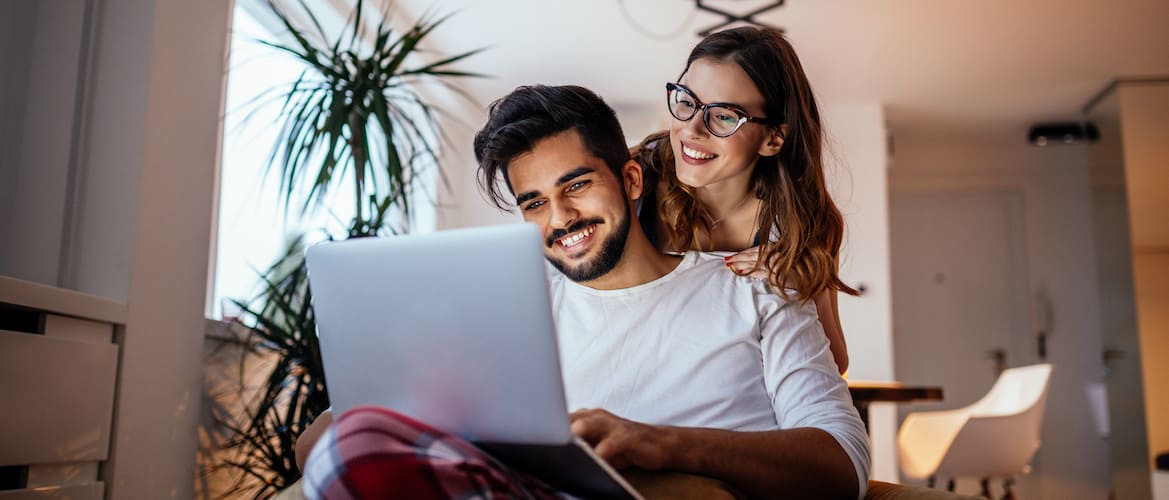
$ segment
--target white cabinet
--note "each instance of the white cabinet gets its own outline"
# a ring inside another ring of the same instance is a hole
[[[32,498],[41,499],[104,499],[104,483],[100,477],[101,465],[109,460],[119,349],[114,339],[124,319],[125,308],[119,304],[72,292],[0,277],[0,470],[0,500]]]

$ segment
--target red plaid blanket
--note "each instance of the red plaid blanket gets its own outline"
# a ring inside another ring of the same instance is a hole
[[[445,433],[385,408],[361,407],[342,414],[315,445],[306,463],[304,474],[304,493],[308,499],[385,499],[398,498],[421,499],[500,499],[523,498],[543,499],[563,498],[542,482],[526,474],[507,468],[465,440]]]

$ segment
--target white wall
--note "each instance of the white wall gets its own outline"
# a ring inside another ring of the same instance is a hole
[[[0,67],[6,68],[0,79],[0,96],[23,96],[26,85],[29,62],[29,53],[26,49],[32,36],[30,19],[35,16],[36,3],[17,0],[0,0]],[[22,139],[21,133],[26,99],[18,98],[0,98],[0,234],[7,235],[12,234],[10,226],[18,163],[19,145]],[[7,243],[0,243],[0,274],[8,274]]]
[[[1169,242],[1169,224],[1165,221],[1169,208],[1169,117],[1169,81],[1156,84],[1122,84],[1119,88],[1121,129],[1124,154],[1124,165],[1133,254],[1133,273],[1145,395],[1146,419],[1150,457],[1169,451],[1169,391],[1165,390],[1169,369],[1165,362],[1169,357]]]
[[[1005,189],[1021,192],[1024,197],[1028,277],[1031,291],[1046,290],[1054,309],[1053,331],[1049,340],[1049,361],[1056,365],[1048,398],[1042,445],[1035,460],[1043,475],[1034,484],[1033,496],[1044,498],[1106,498],[1109,485],[1108,445],[1097,436],[1084,391],[1085,385],[1101,379],[1099,308],[1096,295],[1095,255],[1093,247],[1092,198],[1086,152],[1083,146],[1036,148],[1027,145],[1021,130],[1018,136],[998,137],[897,136],[889,183],[894,197],[900,192],[996,191]],[[1008,363],[1018,365],[1036,361],[1033,352],[1012,356]]]
[[[440,164],[448,182],[447,186],[439,186],[437,194],[437,229],[445,229],[521,222],[522,218],[514,210],[510,213],[499,210],[481,193],[478,187],[477,168],[473,148],[474,133],[486,123],[487,116],[486,109],[490,103],[501,96],[479,96],[480,103],[471,103],[452,95],[436,93],[435,98],[447,104],[442,105],[448,112],[440,116],[440,124],[450,141],[443,146]]]
[[[1169,393],[1166,389],[1169,371],[1166,361],[1169,357],[1169,251],[1153,252],[1134,251],[1133,277],[1141,345],[1141,353],[1148,436],[1148,444],[1151,461],[1159,454],[1169,453]]]
[[[85,0],[52,0],[32,3],[9,0],[0,5],[4,24],[16,24],[11,32],[5,32],[6,43],[10,43],[3,56],[14,70],[7,76],[3,95],[11,114],[4,113],[0,130],[7,132],[2,140],[7,144],[0,157],[5,205],[0,211],[5,238],[0,243],[0,274],[51,285],[59,285],[62,241],[67,203],[76,98],[82,47],[82,30],[85,7]]]
[[[828,139],[826,173],[833,197],[845,218],[846,229],[840,273],[843,280],[855,288],[862,286],[867,290],[859,298],[841,294],[839,298],[840,317],[850,356],[848,377],[854,380],[896,380],[893,363],[891,281],[889,245],[889,214],[885,115],[881,104],[876,102],[848,102],[820,100]],[[869,423],[873,461],[872,479],[897,482],[895,438],[897,418],[892,404],[875,404],[870,408]]]
[[[663,101],[660,103],[656,101],[646,102],[612,102],[608,103],[615,111],[622,126],[627,143],[631,145],[639,144],[647,135],[668,129],[671,118]]]
[[[152,36],[154,0],[122,1],[104,2],[99,14],[88,108],[89,118],[84,137],[84,165],[78,202],[80,215],[74,246],[70,251],[73,270],[66,278],[69,287],[88,293],[122,301],[128,300],[133,258],[132,248],[145,140],[147,99],[151,89],[149,75],[152,52]]]

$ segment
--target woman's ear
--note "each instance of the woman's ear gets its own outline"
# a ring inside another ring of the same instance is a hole
[[[644,191],[644,180],[642,167],[636,160],[628,160],[622,167],[622,178],[627,197],[632,201],[640,199]]]
[[[777,127],[770,128],[767,135],[758,152],[760,156],[770,157],[778,154],[782,147],[789,129],[787,124],[782,124]]]

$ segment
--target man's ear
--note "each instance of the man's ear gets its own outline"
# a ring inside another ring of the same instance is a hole
[[[643,193],[644,187],[643,183],[644,181],[642,166],[634,160],[628,160],[622,167],[622,178],[627,197],[632,201],[640,199]]]
[[[785,139],[787,137],[789,128],[787,124],[782,124],[777,127],[773,127],[769,129],[764,141],[761,145],[758,152],[760,156],[770,157],[778,154],[782,147]]]

